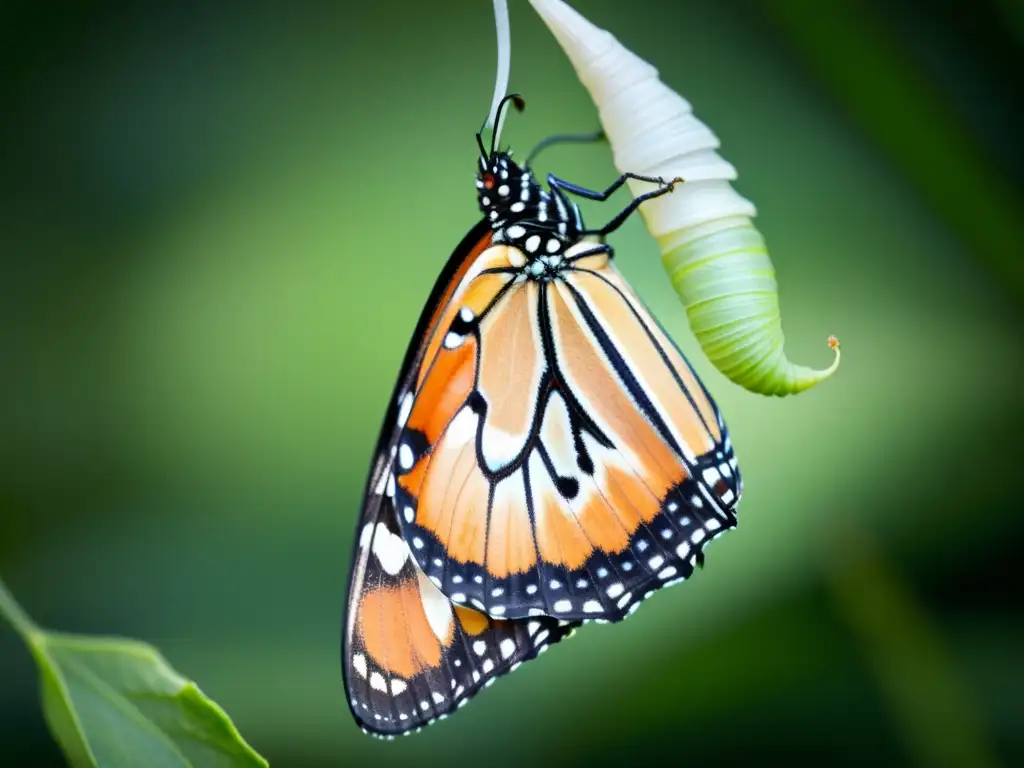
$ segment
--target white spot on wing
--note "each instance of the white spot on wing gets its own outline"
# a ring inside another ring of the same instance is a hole
[[[417,574],[421,595],[421,599],[428,622],[435,636],[442,640],[447,640],[453,619],[451,604],[445,596],[431,582],[426,580],[419,570]]]
[[[359,675],[365,679],[367,676],[367,664],[365,656],[361,653],[353,654],[352,661],[352,666],[355,668]]]
[[[411,393],[406,393],[401,400],[398,415],[398,427],[404,427],[411,412],[413,401],[413,397]]]
[[[372,536],[374,528],[374,523],[367,523],[363,528],[360,536],[359,545],[360,549],[365,549],[369,546]]]
[[[515,653],[516,647],[514,640],[507,638],[500,643],[500,649],[502,657],[506,659],[510,658]]]
[[[405,470],[411,469],[415,460],[412,450],[408,444],[402,443],[399,448],[398,456],[401,468]]]
[[[370,684],[372,688],[382,692],[387,692],[387,688],[386,683],[383,677],[380,673],[375,671],[370,676]]]
[[[407,545],[401,537],[391,533],[383,523],[377,523],[373,539],[373,551],[383,569],[391,575],[398,575],[408,558],[410,553]]]

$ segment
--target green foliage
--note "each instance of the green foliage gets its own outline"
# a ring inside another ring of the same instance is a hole
[[[178,674],[152,645],[130,639],[83,636],[42,630],[27,616],[0,581],[0,612],[27,643],[40,671],[43,707],[50,729],[72,766],[151,766],[155,768],[178,766],[229,768],[235,766],[267,766],[267,762],[246,743],[222,709],[202,693],[195,684]]]

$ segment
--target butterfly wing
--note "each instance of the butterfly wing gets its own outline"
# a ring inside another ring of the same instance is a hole
[[[391,501],[385,497],[376,505],[377,517],[366,519],[360,535],[347,625],[343,665],[350,708],[361,728],[375,735],[390,736],[415,730],[467,703],[477,692],[571,633],[576,625],[546,617],[516,621],[499,621],[466,607],[453,605],[415,564],[400,531]]]
[[[447,597],[497,617],[554,616],[565,620],[625,618],[652,591],[690,576],[708,541],[736,524],[735,509],[743,487],[728,435],[715,404],[679,350],[603,254],[580,257],[555,280],[532,280],[515,270],[523,260],[517,249],[494,245],[480,255],[481,268],[455,294],[440,327],[448,330],[421,370],[421,384],[398,444],[396,503],[401,511],[403,532],[420,567]]]
[[[489,244],[489,227],[481,225],[473,229],[456,250],[436,283],[409,347],[379,440],[367,485],[350,575],[342,653],[343,676],[350,707],[358,723],[371,734],[387,736],[413,731],[464,704],[482,688],[571,633],[576,624],[545,617],[527,621],[498,621],[466,607],[454,606],[413,562],[396,514],[393,466],[399,437],[423,378],[419,374],[424,358],[435,353],[444,340],[434,343],[445,314],[466,275],[479,267],[476,260]]]

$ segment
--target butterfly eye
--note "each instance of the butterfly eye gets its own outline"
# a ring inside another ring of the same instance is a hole
[[[488,172],[483,175],[483,180],[484,188],[488,190],[492,190],[495,184],[495,179],[494,175]]]

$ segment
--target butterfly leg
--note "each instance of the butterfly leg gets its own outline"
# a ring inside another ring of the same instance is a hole
[[[626,172],[603,191],[590,190],[567,182],[552,175],[548,176],[549,187],[597,201],[605,201],[629,179],[643,181],[660,185],[659,189],[653,190],[638,196],[608,223],[600,229],[584,229],[580,234],[589,235],[595,235],[603,237],[617,230],[636,209],[644,202],[672,191],[677,183],[681,183],[684,179],[678,178],[668,181],[659,177],[650,177]]]
[[[560,134],[551,136],[542,140],[531,150],[523,164],[523,168],[528,168],[539,153],[548,147],[556,144],[565,143],[578,143],[597,142],[602,140],[606,137],[602,129],[595,132],[584,134]]]

